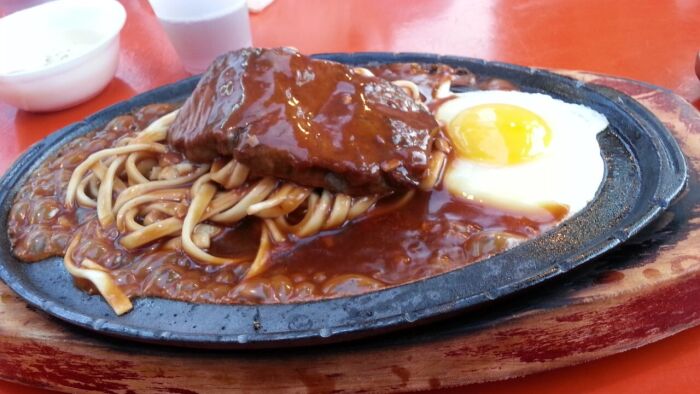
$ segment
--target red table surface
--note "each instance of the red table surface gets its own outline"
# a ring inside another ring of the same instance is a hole
[[[652,1],[624,0],[410,0],[277,0],[268,8],[251,18],[255,46],[294,46],[306,53],[342,51],[413,51],[460,55],[541,67],[587,70],[640,80],[671,89],[700,108],[700,84],[693,70],[696,52],[700,47],[700,0]],[[145,0],[121,0],[128,12],[128,20],[122,34],[121,58],[116,77],[100,95],[86,103],[64,111],[44,114],[27,113],[0,103],[0,173],[5,171],[24,149],[51,132],[112,104],[161,85],[179,80],[187,75]],[[614,393],[668,392],[696,392],[700,382],[700,328],[695,328],[646,347],[582,365],[511,380],[439,391],[445,393],[467,391],[484,393],[567,392]],[[0,393],[43,393],[47,391],[0,382]]]

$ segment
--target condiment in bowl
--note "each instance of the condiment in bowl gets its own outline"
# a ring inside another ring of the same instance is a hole
[[[83,102],[101,92],[112,79],[116,71],[119,55],[119,33],[126,20],[126,13],[122,5],[114,0],[58,0],[20,11],[0,19],[0,100],[27,111],[49,111],[63,109]]]

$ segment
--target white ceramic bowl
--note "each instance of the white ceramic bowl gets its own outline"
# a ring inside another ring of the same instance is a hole
[[[0,19],[0,99],[20,109],[31,111],[48,111],[61,109],[76,105],[98,94],[112,79],[116,71],[119,55],[119,33],[126,20],[126,13],[123,6],[115,0],[57,0],[17,12]]]

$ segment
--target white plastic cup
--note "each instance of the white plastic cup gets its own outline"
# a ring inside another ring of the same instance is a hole
[[[252,43],[247,5],[245,0],[149,0],[152,7],[161,25],[167,34],[186,70],[191,73],[196,74],[205,71],[209,65],[217,56],[226,52],[246,47],[251,47]]]

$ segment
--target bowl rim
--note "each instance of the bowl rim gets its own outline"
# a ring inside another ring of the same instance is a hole
[[[65,59],[49,65],[24,71],[5,73],[0,71],[0,82],[6,82],[12,80],[30,80],[45,77],[54,72],[74,66],[108,45],[118,37],[126,22],[127,14],[123,5],[118,0],[54,0],[18,11],[0,19],[0,26],[11,21],[21,18],[28,18],[41,13],[47,14],[49,18],[54,18],[55,10],[63,8],[71,9],[82,7],[101,10],[109,15],[115,22],[104,28],[105,33],[102,38],[92,45],[86,51],[80,52],[73,56],[69,56]]]

